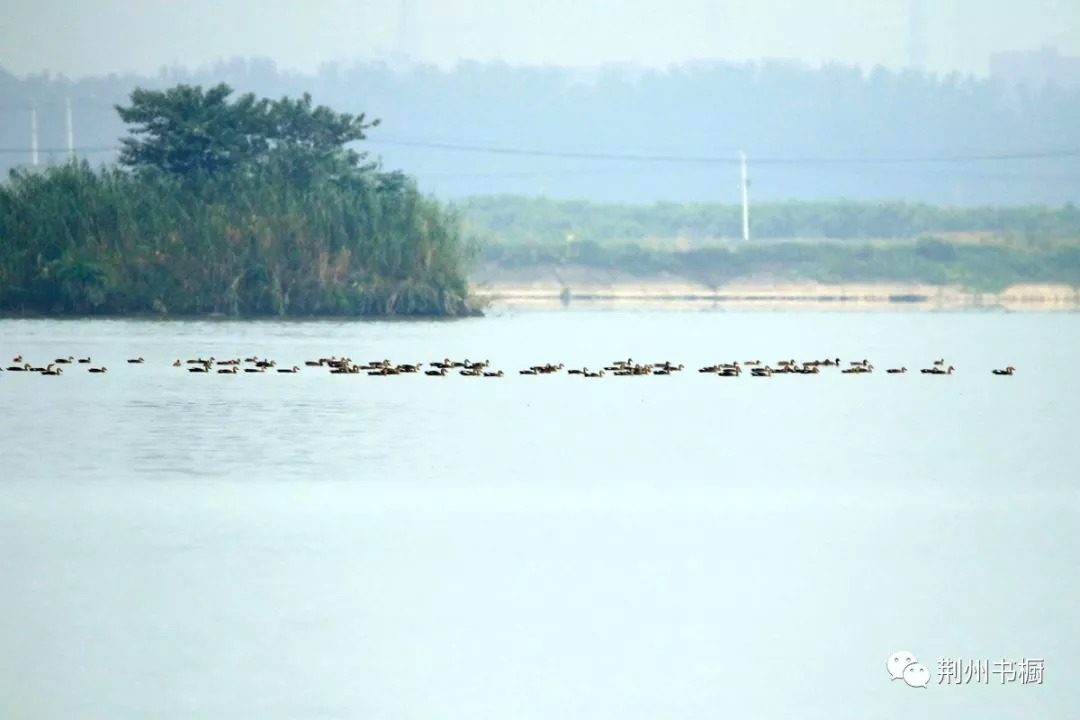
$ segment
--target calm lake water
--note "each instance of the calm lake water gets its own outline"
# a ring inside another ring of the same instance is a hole
[[[299,322],[0,321],[2,365],[21,352],[32,364],[87,354],[110,370],[99,377],[74,364],[61,377],[0,373],[0,716],[20,719],[383,718],[453,720],[655,718],[847,719],[1064,718],[1080,716],[1078,466],[1075,360],[1078,314],[639,311],[496,312],[486,319],[439,323]],[[285,374],[202,376],[171,367],[173,359],[255,355],[289,366],[330,354],[415,363],[449,358],[489,359],[505,378],[329,376],[324,369]],[[723,379],[692,371],[717,361],[836,358],[873,361],[875,374]],[[938,684],[940,660],[1044,660],[1044,683]],[[596,367],[625,358],[686,363],[688,372],[667,377],[518,376],[521,367],[549,362]],[[932,673],[925,690],[888,679],[885,658],[898,649],[912,652]],[[926,367],[941,356],[958,369],[952,377],[883,374],[886,366]],[[1015,377],[993,377],[990,369],[1016,365]]]

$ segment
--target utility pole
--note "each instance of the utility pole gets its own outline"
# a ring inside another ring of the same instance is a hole
[[[75,159],[75,150],[73,124],[73,118],[71,102],[70,98],[66,98],[66,116],[67,138],[69,160],[73,162]]]
[[[747,162],[745,152],[740,152],[740,170],[742,201],[743,241],[748,243],[750,239],[749,212],[749,202],[748,193],[749,181],[747,171]]]
[[[33,101],[31,108],[31,163],[34,168],[37,168],[39,164],[39,144],[38,127],[37,108],[36,101]]]

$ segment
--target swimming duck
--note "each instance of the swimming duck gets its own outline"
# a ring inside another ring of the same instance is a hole
[[[1016,369],[1012,366],[1008,366],[1003,370],[997,369],[993,369],[992,372],[995,375],[1013,375]]]
[[[944,375],[953,373],[955,369],[954,367],[950,365],[947,371],[943,370],[938,367],[934,367],[929,369],[923,369],[920,371],[924,374]]]
[[[596,378],[604,376],[604,370],[594,372],[587,372],[583,373],[584,377],[592,378]]]
[[[665,362],[658,365],[659,369],[666,371],[670,374],[672,372],[678,372],[684,370],[684,365],[680,364],[676,366],[669,362],[665,361]]]
[[[219,369],[217,374],[237,374],[238,370],[237,366],[232,366],[227,369]]]
[[[24,362],[23,357],[21,354],[13,358],[12,362],[16,363],[20,363]]]
[[[17,372],[31,371],[32,369],[29,363],[25,363],[20,366],[11,366],[7,368],[8,371]],[[18,360],[21,360],[21,356],[19,356]]]
[[[431,370],[425,371],[425,375],[430,376],[443,376],[447,375],[448,367],[444,366],[436,370]]]
[[[296,365],[291,368],[278,368],[277,371],[279,373],[297,373],[301,370]]]
[[[106,367],[103,366],[99,368],[89,368],[88,371],[89,373],[100,374],[106,373],[107,371]]]
[[[78,359],[78,363],[83,364],[87,364],[91,363],[91,359],[89,356],[85,358]]]
[[[67,358],[59,358],[55,359],[55,364],[71,364],[74,359],[71,355]]]
[[[144,363],[144,359],[141,356],[135,359],[131,359],[127,360],[128,363],[135,364],[139,364]]]
[[[182,365],[181,361],[178,359],[171,365],[174,367],[181,367]]]
[[[907,372],[907,367],[902,367],[900,368],[891,368],[885,371],[889,374],[902,374]]]
[[[484,371],[483,374],[484,377],[504,377],[504,371],[500,370],[496,372]]]
[[[62,373],[62,368],[53,369],[53,366],[50,364],[49,368],[41,372],[42,375],[57,376]]]

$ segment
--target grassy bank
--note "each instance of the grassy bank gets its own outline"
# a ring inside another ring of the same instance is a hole
[[[191,190],[161,176],[139,176],[116,169],[94,171],[85,165],[64,165],[38,175],[20,174],[0,189],[0,310],[11,312],[102,314],[149,312],[188,315],[220,312],[228,315],[459,314],[465,312],[467,255],[454,218],[436,203],[421,196],[407,179],[373,173],[317,188],[317,192],[290,184],[289,178],[271,169],[255,177],[220,177]]]
[[[902,202],[791,202],[754,203],[750,216],[753,240],[780,240],[793,239],[851,241],[884,240],[912,240],[928,235],[959,242],[981,241],[1037,248],[1062,243],[1080,243],[1080,209],[1070,205],[1059,207],[944,207]],[[494,196],[473,198],[460,204],[467,229],[486,242],[498,244],[551,245],[573,240],[604,245],[636,245],[658,249],[695,248],[716,244],[718,240],[742,239],[742,210],[738,204],[688,204],[620,205],[539,198]]]
[[[458,315],[469,314],[467,276],[471,253],[452,211],[421,195],[412,180],[401,173],[384,173],[344,146],[376,123],[310,106],[310,98],[272,102],[245,96],[230,104],[225,85],[205,91],[182,86],[166,92],[135,91],[131,108],[117,108],[133,128],[118,166],[97,169],[71,162],[39,173],[17,172],[0,189],[0,311],[8,313],[79,314],[157,313],[183,315]]]
[[[600,273],[615,273],[630,279],[670,279],[715,291],[738,281],[762,279],[781,284],[817,283],[827,285],[850,283],[916,284],[934,286],[954,286],[977,293],[996,293],[1014,285],[1049,284],[1080,287],[1080,246],[1070,245],[1034,248],[952,242],[925,237],[914,243],[878,243],[830,242],[808,243],[781,242],[682,250],[658,250],[635,244],[603,245],[590,241],[555,244],[491,244],[484,249],[476,273],[489,282],[518,275],[530,269],[565,273],[574,268]]]

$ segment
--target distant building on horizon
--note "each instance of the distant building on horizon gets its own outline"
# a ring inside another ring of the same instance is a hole
[[[1080,57],[1066,56],[1061,55],[1056,47],[1046,46],[1038,50],[993,53],[990,58],[990,77],[1011,86],[1025,85],[1033,89],[1039,89],[1051,84],[1070,89],[1080,88]]]

